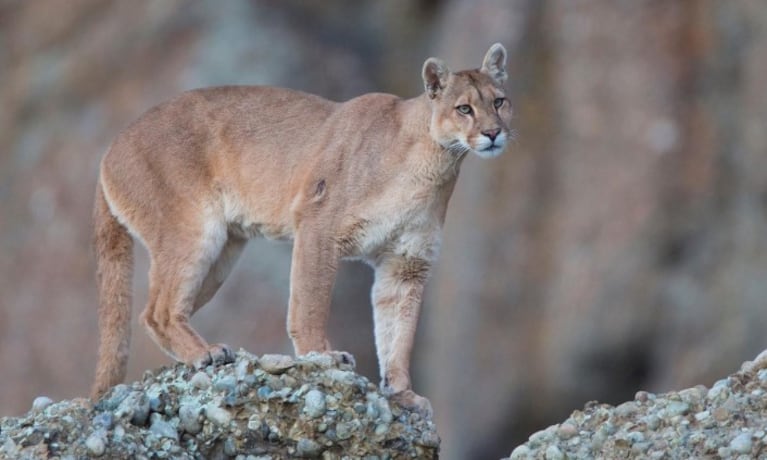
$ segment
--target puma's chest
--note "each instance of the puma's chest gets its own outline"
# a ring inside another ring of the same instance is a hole
[[[347,227],[339,239],[340,245],[344,256],[372,261],[385,254],[392,254],[408,256],[428,257],[439,244],[440,234],[440,226],[433,214],[428,208],[404,206],[378,215],[360,218]]]

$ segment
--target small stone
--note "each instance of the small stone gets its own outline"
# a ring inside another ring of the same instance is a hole
[[[131,418],[131,423],[137,426],[144,426],[148,419],[151,407],[149,399],[144,393],[134,392],[129,399],[135,400],[133,414]]]
[[[179,406],[179,426],[188,433],[192,434],[196,434],[200,432],[202,428],[199,418],[202,409],[200,405],[196,403],[186,403]]]
[[[547,430],[542,430],[532,434],[529,438],[529,441],[533,446],[541,444],[545,444],[545,443],[552,438],[551,433]]]
[[[130,391],[129,387],[125,384],[117,384],[111,391],[106,394],[102,400],[97,403],[96,407],[105,410],[115,410],[125,398],[129,395]]]
[[[260,359],[260,365],[263,370],[271,374],[277,375],[282,373],[295,366],[295,362],[293,358],[285,355],[267,354]]]
[[[224,392],[233,392],[236,386],[237,381],[235,377],[230,375],[226,375],[216,381],[213,386],[213,390]]]
[[[576,427],[572,424],[567,422],[562,424],[558,427],[557,432],[558,436],[563,439],[569,439],[575,435],[576,435],[578,431]]]
[[[651,443],[647,442],[639,442],[632,444],[631,448],[632,452],[636,453],[637,454],[644,454],[651,447]]]
[[[636,402],[632,401],[628,401],[615,407],[614,412],[616,416],[625,418],[630,416],[636,412],[637,406]]]
[[[687,403],[679,401],[674,401],[667,405],[666,412],[670,418],[671,417],[679,415],[686,415],[690,410],[690,405]]]
[[[434,431],[430,431],[422,434],[422,435],[418,443],[423,446],[433,448],[438,448],[440,443],[440,439],[438,435]]]
[[[729,388],[729,379],[721,379],[713,384],[711,388],[707,391],[707,398],[711,400],[715,400],[721,395],[727,393]]]
[[[200,389],[206,389],[210,387],[211,383],[211,379],[206,373],[202,371],[197,371],[192,377],[189,382],[194,387]]]
[[[702,393],[700,388],[696,386],[696,387],[685,389],[678,392],[679,397],[684,401],[693,404],[697,403],[703,396],[707,394],[707,391],[704,386]]]
[[[510,460],[526,460],[532,457],[532,452],[528,447],[524,445],[520,445],[513,450],[510,455]]]
[[[266,386],[262,386],[258,388],[257,393],[258,398],[262,400],[266,400],[270,395],[272,393],[272,389],[270,387]]]
[[[144,393],[137,391],[133,391],[122,399],[118,407],[115,409],[114,414],[118,419],[128,419],[133,425],[140,426],[144,426],[148,420],[150,409],[149,401]]]
[[[169,423],[163,420],[160,415],[156,413],[157,417],[152,417],[152,422],[150,428],[150,432],[154,434],[159,438],[165,438],[172,439],[178,441],[179,437],[177,430]]]
[[[366,405],[359,402],[358,402],[354,404],[353,409],[355,413],[360,414],[364,413],[368,410]]]
[[[258,413],[251,415],[248,420],[247,426],[249,430],[253,431],[260,430],[262,426],[262,421],[260,416]]]
[[[125,435],[125,430],[122,425],[116,425],[114,428],[112,435],[112,439],[116,442],[122,442],[123,438]]]
[[[357,378],[356,374],[352,371],[342,370],[334,368],[331,368],[324,371],[323,375],[324,374],[330,384],[337,384],[352,385],[356,382]]]
[[[322,446],[318,443],[310,439],[304,438],[300,438],[296,446],[296,455],[304,457],[314,457],[319,455],[322,451]]]
[[[301,357],[301,360],[305,362],[310,363],[320,368],[327,368],[334,367],[336,363],[334,359],[331,355],[324,353],[315,352],[311,352]]]
[[[645,438],[644,434],[638,431],[632,431],[626,435],[626,439],[632,444],[644,442]]]
[[[352,435],[355,427],[352,423],[348,422],[341,422],[336,425],[336,435],[339,440],[344,440],[349,439]]]
[[[53,403],[53,401],[51,398],[44,396],[40,396],[35,398],[32,404],[32,409],[34,412],[38,412],[42,411]]]
[[[730,417],[730,415],[729,410],[724,407],[716,407],[718,408],[714,409],[713,414],[714,418],[719,422],[723,422],[727,421]]]
[[[642,418],[642,419],[645,423],[648,429],[653,430],[657,429],[661,424],[662,421],[660,417],[654,414],[651,414],[647,416]]]
[[[111,412],[103,412],[98,414],[92,419],[92,423],[95,428],[100,428],[106,430],[111,430],[114,424],[114,418]]]
[[[304,400],[304,405],[303,412],[308,416],[312,418],[317,418],[324,414],[326,410],[326,402],[325,395],[318,390],[314,389],[306,393]]]
[[[243,359],[238,361],[235,369],[235,373],[237,380],[242,381],[248,376],[252,374],[252,369],[251,362],[247,360]]]
[[[163,401],[159,393],[153,392],[147,392],[147,395],[149,403],[149,407],[151,412],[161,412],[163,403]]]
[[[700,412],[696,413],[694,417],[696,421],[700,422],[705,420],[709,418],[711,414],[708,410],[705,410]]]
[[[101,435],[94,433],[87,438],[85,442],[86,448],[88,449],[89,453],[95,456],[100,456],[104,454],[106,450],[106,446],[105,441]]]
[[[228,410],[224,409],[213,403],[210,403],[205,406],[205,413],[207,418],[212,422],[220,426],[225,426],[229,424],[232,419],[232,414]]]
[[[639,402],[647,402],[650,398],[650,394],[646,391],[641,391],[640,389],[635,395],[635,400]]]
[[[742,433],[732,439],[729,445],[730,449],[742,454],[746,454],[751,452],[752,446],[751,433]]]
[[[224,442],[223,449],[223,453],[228,457],[226,458],[231,458],[235,456],[237,452],[237,446],[235,441],[232,437],[228,437]]]
[[[555,445],[550,445],[545,451],[545,460],[564,460],[564,455],[559,448]]]

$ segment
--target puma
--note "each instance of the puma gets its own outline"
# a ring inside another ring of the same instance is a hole
[[[430,413],[430,402],[412,391],[409,366],[424,285],[437,256],[446,210],[463,159],[469,151],[487,159],[503,153],[509,140],[512,109],[504,93],[507,54],[502,44],[495,44],[487,51],[480,69],[452,73],[443,61],[429,57],[421,70],[426,92],[407,101],[389,94],[366,94],[341,104],[294,90],[254,86],[221,87],[192,90],[149,110],[120,133],[101,162],[94,212],[95,242],[98,270],[100,348],[92,396],[94,400],[125,378],[130,334],[133,237],[145,244],[150,256],[148,303],[140,318],[153,340],[171,357],[197,367],[232,362],[234,353],[224,344],[209,344],[190,326],[189,317],[210,300],[227,276],[249,238],[293,239],[287,329],[297,356],[313,351],[332,354],[338,359],[350,357],[332,349],[325,334],[337,265],[343,259],[359,259],[375,269],[372,299],[382,390],[401,404]]]

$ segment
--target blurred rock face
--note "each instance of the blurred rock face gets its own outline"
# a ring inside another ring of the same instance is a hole
[[[506,455],[510,436],[519,439],[591,399],[618,402],[642,388],[658,391],[710,382],[767,346],[767,282],[767,94],[761,77],[767,73],[767,9],[757,0],[730,2],[491,1],[293,2],[121,2],[40,0],[35,2],[7,2],[0,7],[0,343],[2,378],[0,414],[21,413],[39,393],[59,398],[85,394],[91,379],[97,336],[89,219],[99,159],[120,128],[151,106],[188,88],[224,84],[269,84],[298,88],[341,101],[372,90],[414,96],[421,90],[420,69],[425,57],[438,54],[454,69],[479,66],[484,50],[498,40],[510,50],[509,83],[520,138],[507,155],[493,161],[467,160],[448,213],[442,259],[430,283],[413,372],[420,392],[432,398],[446,458],[481,458]],[[205,337],[259,353],[292,351],[284,329],[290,246],[259,241],[252,244],[219,295],[193,320]],[[369,298],[370,272],[361,265],[349,264],[338,279],[331,329],[337,347],[355,353],[361,373],[376,377]],[[138,327],[132,344],[131,378],[168,361]],[[135,317],[146,299],[146,263],[143,249],[137,252]]]

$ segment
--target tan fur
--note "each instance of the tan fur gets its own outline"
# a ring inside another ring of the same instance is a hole
[[[489,49],[481,69],[451,73],[442,61],[430,57],[422,68],[426,93],[409,101],[385,94],[367,94],[341,104],[296,91],[267,87],[222,87],[189,91],[148,111],[119,135],[102,161],[94,217],[99,274],[101,348],[92,396],[96,399],[125,376],[129,331],[132,234],[148,248],[150,259],[150,299],[141,319],[152,337],[172,358],[198,366],[231,361],[232,353],[224,344],[210,345],[189,325],[189,317],[212,297],[226,277],[248,238],[257,236],[294,240],[287,328],[298,356],[313,351],[332,353],[325,331],[336,270],[341,258],[358,258],[375,268],[373,295],[377,347],[383,388],[402,402],[428,411],[428,401],[411,391],[409,362],[422,295],[430,267],[436,258],[447,206],[465,153],[472,151],[487,158],[502,153],[509,135],[510,103],[504,99],[496,109],[496,99],[504,97],[506,52],[499,43]],[[469,104],[472,114],[463,114],[456,107]]]

